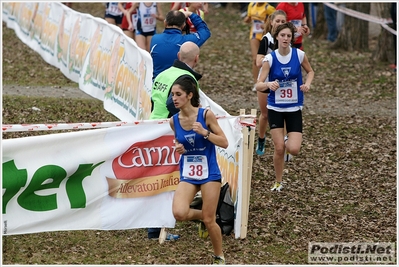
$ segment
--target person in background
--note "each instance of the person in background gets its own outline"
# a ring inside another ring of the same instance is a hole
[[[158,74],[172,65],[175,59],[177,59],[177,54],[182,44],[188,41],[192,41],[200,47],[211,37],[211,33],[206,23],[196,14],[189,11],[169,11],[166,16],[164,24],[165,24],[165,29],[162,33],[154,35],[151,41],[151,45],[150,54],[153,60],[153,81]],[[188,16],[197,30],[197,33],[183,35],[182,32],[185,26],[185,21]]]
[[[270,127],[270,131],[274,145],[274,151],[273,160],[276,180],[271,190],[274,191],[279,191],[283,188],[282,179],[284,164],[284,158],[287,153],[295,156],[299,154],[302,141],[302,111],[304,100],[304,93],[308,92],[314,77],[314,72],[305,53],[301,50],[293,46],[294,38],[296,27],[290,22],[278,26],[274,34],[274,44],[277,49],[273,51],[265,57],[256,87],[257,91],[265,91],[271,89],[268,98],[268,120]],[[306,82],[303,82],[302,75],[302,68],[306,71],[307,75]],[[284,134],[284,124],[286,127],[287,135]]]
[[[190,2],[192,3],[188,3],[188,6],[184,8],[180,9],[180,11],[190,11],[196,14],[201,17],[202,20],[204,20],[204,11],[201,10],[203,6],[204,5],[200,2]],[[197,32],[197,30],[189,18],[187,18],[186,22],[187,32],[189,33],[193,33]]]
[[[310,33],[309,27],[307,25],[307,20],[305,11],[303,3],[299,2],[281,2],[277,5],[276,10],[284,10],[287,15],[287,19],[288,21],[293,23],[297,30],[296,31],[294,38],[294,44],[293,42],[294,47],[298,48],[302,50],[303,50],[302,42],[303,36],[308,36]]]
[[[222,234],[221,229],[216,222],[216,213],[220,192],[222,176],[217,162],[216,153],[216,146],[227,149],[228,145],[228,141],[216,118],[215,114],[209,109],[200,108],[200,103],[199,90],[195,80],[189,76],[183,76],[176,80],[172,87],[172,92],[173,102],[176,108],[180,109],[179,113],[175,114],[170,120],[170,126],[174,133],[175,137],[175,149],[181,156],[179,164],[180,170],[180,180],[173,198],[172,209],[174,217],[178,221],[186,221],[201,220],[204,224],[209,234],[213,249],[213,264],[225,264],[225,259],[222,247]],[[193,209],[189,206],[195,195],[200,189],[202,193],[202,210]],[[192,249],[196,249],[194,244]]]
[[[151,100],[152,106],[150,119],[158,119],[169,118],[173,115],[179,111],[173,107],[169,107],[167,104],[167,100],[171,93],[171,89],[174,82],[183,75],[189,75],[198,82],[201,79],[202,75],[193,70],[199,61],[200,49],[195,43],[189,41],[182,44],[177,55],[178,59],[176,59],[171,67],[158,74],[154,81],[151,94]]]
[[[311,36],[314,31],[316,27],[317,18],[318,4],[319,3],[310,3],[309,6],[309,11],[311,24],[310,31],[309,38],[311,38]]]
[[[123,13],[119,8],[118,6],[118,2],[108,2],[106,3],[105,4],[106,8],[105,13],[105,19],[108,23],[121,27]]]
[[[266,21],[268,16],[272,14],[275,10],[274,7],[265,2],[261,3],[257,2],[250,2],[248,5],[247,14],[243,21],[246,23],[251,23],[250,36],[249,35],[251,51],[252,59],[252,75],[254,80],[253,84],[257,84],[256,83],[260,68],[256,64],[256,58],[259,47],[263,34],[263,26]],[[251,89],[256,92],[255,86]]]
[[[336,41],[338,35],[337,22],[337,11],[334,9],[324,4],[324,12],[325,18],[327,25],[328,32],[327,37],[327,41],[331,42],[332,43]]]
[[[137,21],[137,9],[134,8],[133,3],[134,2],[119,2],[118,5],[119,9],[123,12],[123,16],[121,26],[121,28],[125,34],[134,40],[135,38],[135,29]]]
[[[140,2],[133,5],[136,10],[137,8],[137,22],[136,35],[135,39],[138,46],[141,48],[150,52],[150,46],[152,37],[156,34],[156,20],[163,21],[165,17],[162,15],[157,3],[155,2]]]
[[[264,35],[261,41],[258,52],[256,62],[257,66],[261,68],[263,60],[267,54],[270,54],[274,49],[274,40],[273,35],[277,27],[287,21],[287,16],[283,10],[277,10],[269,16],[265,24]],[[257,155],[263,155],[265,151],[266,137],[266,133],[268,121],[267,99],[267,95],[270,91],[269,89],[265,92],[261,92],[257,91],[257,94],[260,111],[259,119],[258,138],[257,146],[256,151]]]

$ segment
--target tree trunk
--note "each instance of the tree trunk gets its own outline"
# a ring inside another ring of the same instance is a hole
[[[393,63],[395,62],[395,51],[396,47],[394,47],[394,39],[396,39],[396,35],[393,34],[383,28],[382,29],[380,35],[379,35],[376,48],[373,53],[372,58],[373,60],[378,61]],[[390,12],[391,7],[391,3],[376,3],[378,6],[378,16],[381,18],[390,18],[391,16]]]
[[[364,20],[359,19],[351,16],[345,15],[344,25],[339,33],[336,42],[332,46],[332,48],[337,49],[342,49],[348,51],[368,51],[368,40],[369,22]],[[349,9],[355,10],[366,14],[370,14],[370,3],[345,3],[345,7]]]

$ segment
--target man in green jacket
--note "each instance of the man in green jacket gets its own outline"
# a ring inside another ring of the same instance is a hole
[[[170,94],[173,83],[180,77],[184,75],[189,75],[197,82],[197,86],[199,89],[198,80],[203,76],[192,69],[197,65],[199,59],[200,49],[195,43],[189,41],[182,44],[178,53],[178,60],[175,60],[171,67],[158,74],[153,83],[151,95],[152,108],[151,111],[150,119],[162,119],[169,118],[179,111],[173,107],[173,103],[167,107],[167,101]]]

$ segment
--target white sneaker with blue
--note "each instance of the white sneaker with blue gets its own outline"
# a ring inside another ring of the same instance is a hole
[[[165,240],[166,241],[175,241],[179,239],[181,237],[178,235],[176,235],[166,232],[166,228],[162,228],[159,234],[159,236],[158,238],[154,237],[149,239],[155,240],[158,239],[160,244],[163,244]]]

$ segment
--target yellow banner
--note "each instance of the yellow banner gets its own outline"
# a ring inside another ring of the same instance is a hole
[[[175,172],[167,174],[163,174],[155,176],[136,179],[130,180],[122,180],[110,178],[107,177],[108,186],[109,190],[109,196],[116,198],[133,198],[153,196],[154,195],[169,191],[175,191],[180,179],[179,171],[175,171]]]

